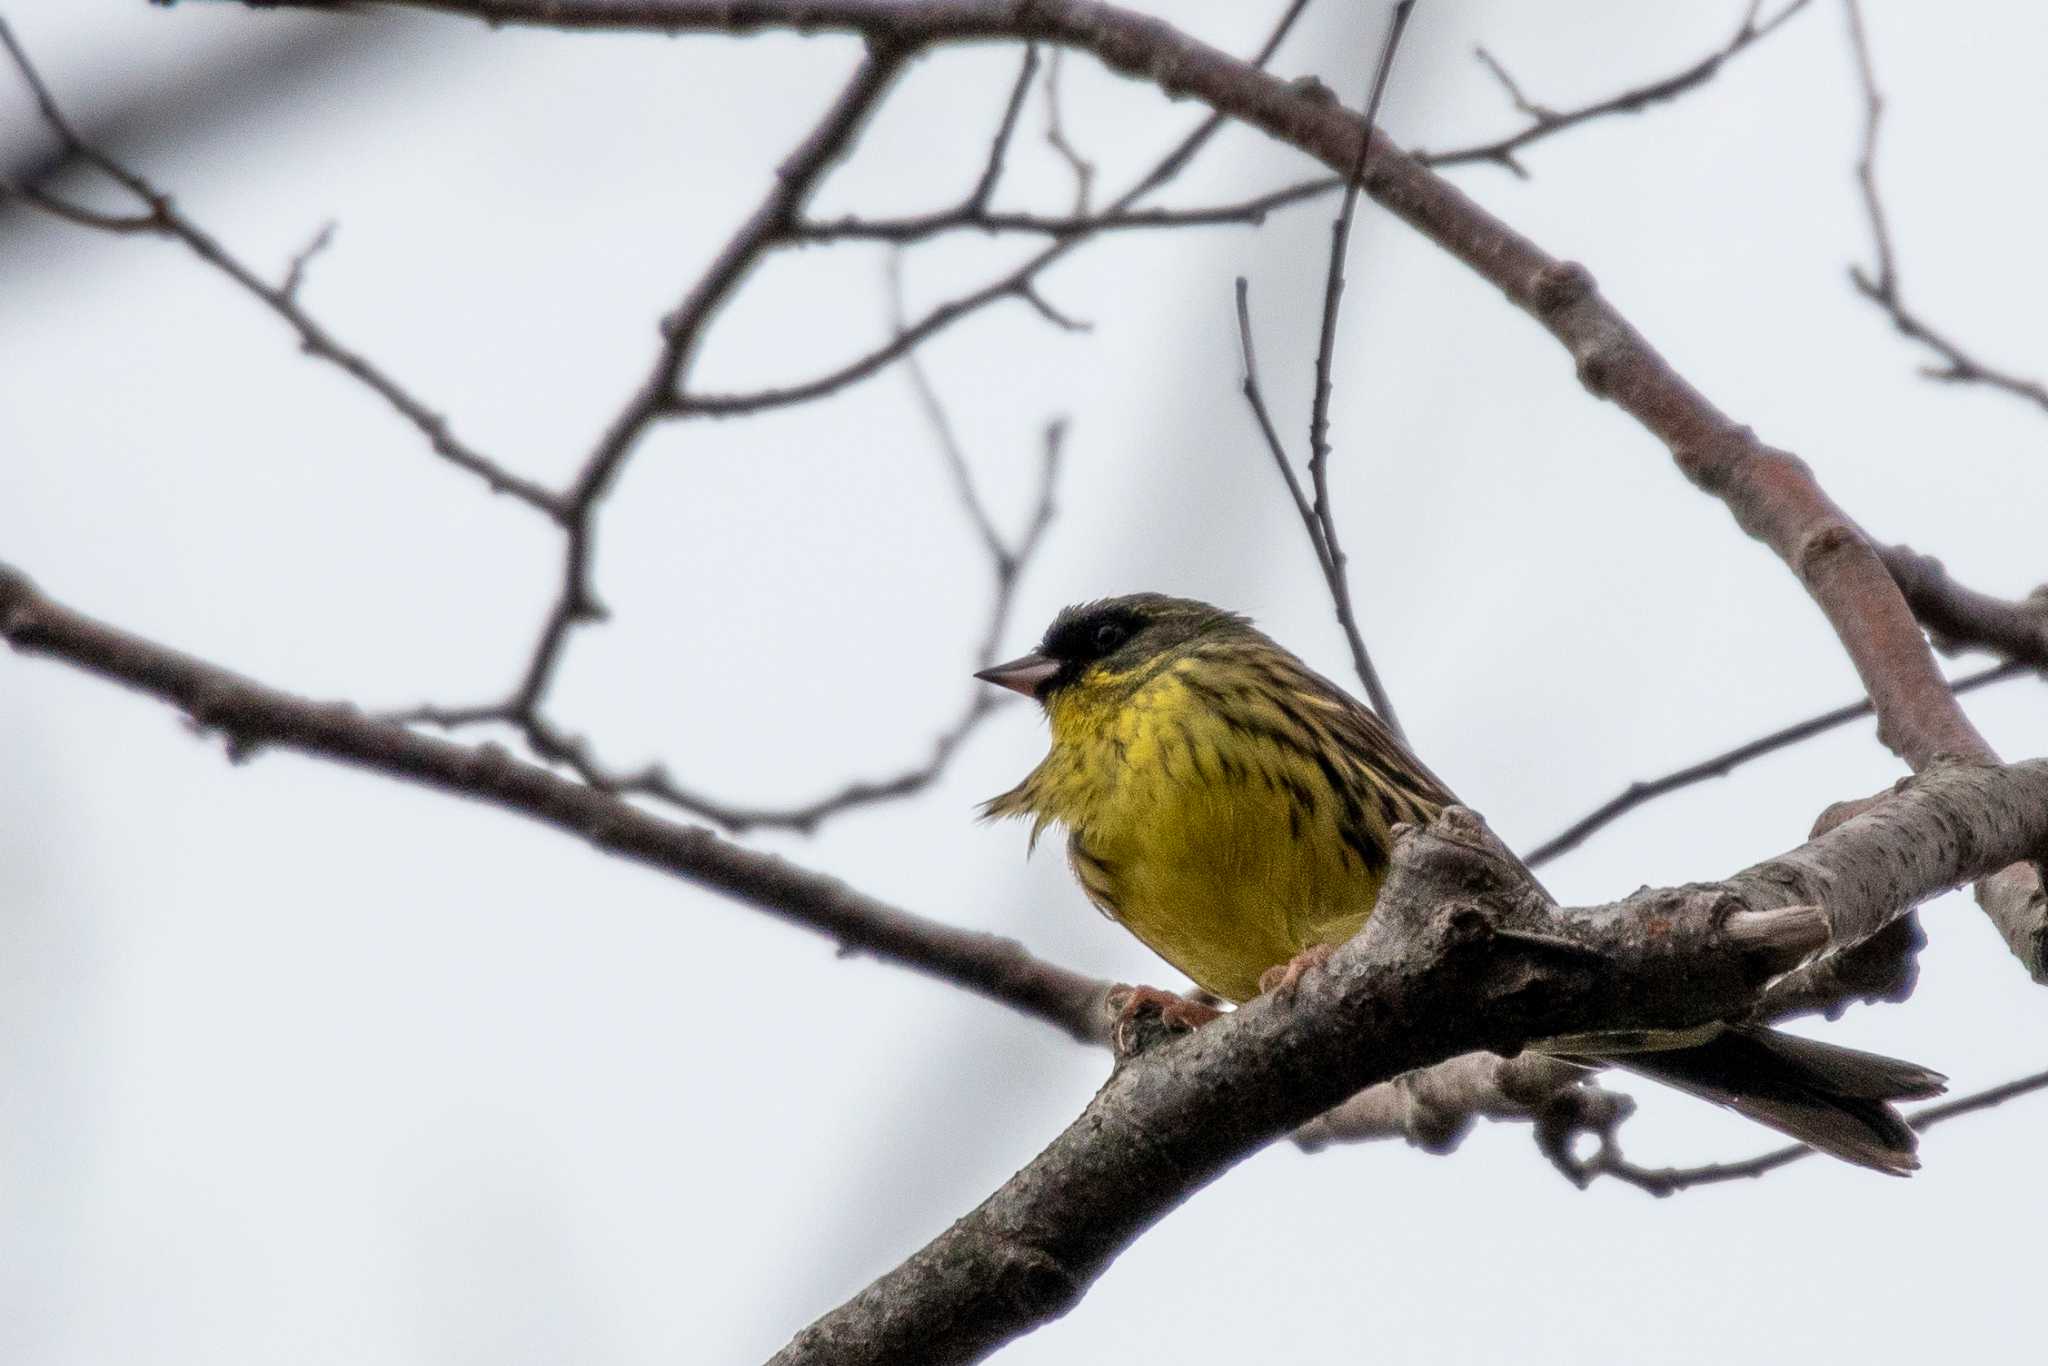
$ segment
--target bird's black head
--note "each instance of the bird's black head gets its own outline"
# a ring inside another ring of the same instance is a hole
[[[1056,693],[1084,682],[1107,683],[1131,674],[1181,646],[1219,631],[1249,629],[1247,619],[1202,602],[1152,593],[1141,593],[1070,606],[1057,615],[1035,652],[979,673],[975,676],[1044,701]]]

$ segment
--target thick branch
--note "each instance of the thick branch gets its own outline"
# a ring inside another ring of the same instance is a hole
[[[1941,650],[1951,654],[1979,648],[2038,669],[2048,669],[2048,587],[2037,589],[2023,601],[2013,602],[1974,590],[1953,580],[1940,560],[1899,544],[1882,550],[1884,562],[1913,610]]]
[[[17,649],[58,659],[175,705],[199,727],[225,736],[235,758],[272,746],[331,759],[509,810],[589,841],[603,851],[653,867],[833,939],[844,953],[871,955],[955,984],[1052,1024],[1087,1042],[1105,1038],[1104,999],[1108,985],[1035,958],[1013,941],[925,919],[864,895],[840,881],[725,841],[708,830],[662,820],[623,800],[512,757],[497,745],[463,746],[366,717],[349,704],[316,702],[276,690],[52,603],[20,572],[0,564],[0,633]]]
[[[1518,862],[1461,807],[1398,842],[1393,871],[1367,928],[1289,998],[1263,997],[1204,1028],[1128,1061],[1065,1132],[1015,1178],[910,1259],[798,1336],[776,1359],[779,1363],[967,1362],[1071,1307],[1119,1251],[1182,1200],[1256,1149],[1375,1082],[1476,1049],[1513,1053],[1530,1040],[1610,1028],[1678,1028],[1742,1012],[1817,928],[1847,940],[1865,938],[1913,903],[2048,847],[2048,760],[2012,766],[1945,765],[1915,780],[1907,792],[1795,850],[1718,883],[1644,892],[1607,906],[1564,912],[1551,905]]]

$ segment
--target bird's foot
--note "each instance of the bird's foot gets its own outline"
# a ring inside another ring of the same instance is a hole
[[[1146,1036],[1150,1026],[1162,1026],[1170,1033],[1187,1033],[1219,1017],[1223,1012],[1213,1007],[1161,989],[1145,986],[1120,986],[1108,993],[1107,1004],[1114,1017],[1111,1033],[1112,1048],[1119,1058],[1130,1057],[1151,1042]]]
[[[1316,944],[1300,952],[1287,962],[1268,969],[1260,976],[1258,987],[1261,995],[1273,995],[1285,1001],[1291,1000],[1303,976],[1326,965],[1335,953],[1335,946],[1327,944]]]

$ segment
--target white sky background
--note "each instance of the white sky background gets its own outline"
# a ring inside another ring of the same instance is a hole
[[[0,659],[0,1351],[10,1361],[663,1362],[759,1359],[982,1198],[1081,1109],[1107,1062],[1041,1026],[489,810],[280,753],[234,768],[166,711],[62,667]],[[654,323],[750,206],[853,59],[845,40],[550,36],[390,15],[331,21],[190,6],[9,0],[5,11],[70,106],[177,86],[219,53],[298,24],[387,25],[376,58],[200,139],[127,148],[196,218],[266,268],[338,219],[303,297],[318,315],[448,412],[457,432],[529,475],[559,483],[652,356]],[[1661,1202],[1614,1184],[1572,1191],[1517,1127],[1483,1127],[1448,1160],[1392,1146],[1257,1155],[1141,1239],[1070,1316],[1007,1350],[1014,1363],[1257,1358],[1458,1362],[2012,1359],[2033,1335],[2041,1099],[1936,1130],[1910,1183],[1822,1162]],[[1452,261],[1368,205],[1356,236],[1335,406],[1335,494],[1369,637],[1417,746],[1513,842],[1536,842],[1621,786],[1853,696],[1851,668],[1795,581],[1622,414],[1585,396],[1555,344]],[[494,696],[515,677],[556,575],[557,541],[540,520],[435,460],[414,433],[179,248],[8,215],[0,225],[0,552],[65,602],[278,685],[375,706]],[[2048,419],[2001,395],[1936,387],[1843,276],[1869,249],[1850,174],[1861,119],[1838,7],[1823,2],[1679,105],[1587,127],[1529,151],[1530,182],[1472,167],[1458,181],[1550,251],[1579,259],[1689,379],[1767,439],[1799,452],[1871,533],[1941,554],[1966,583],[2016,596],[2041,579]],[[661,755],[685,781],[744,800],[787,801],[915,759],[963,698],[987,580],[900,371],[823,404],[750,421],[662,428],[638,455],[603,518],[598,585],[616,620],[579,635],[549,710],[623,764]],[[1300,451],[1329,208],[1245,228],[1102,240],[1051,273],[1046,292],[1096,329],[1069,337],[1013,304],[959,326],[927,352],[978,471],[1013,526],[1026,510],[1045,418],[1073,419],[1059,517],[1006,642],[1021,649],[1061,603],[1143,586],[1237,605],[1335,677],[1347,670],[1310,553],[1238,397],[1230,279],[1250,275],[1269,394]],[[1990,360],[2042,370],[2037,147],[2048,14],[2010,3],[1933,13],[1878,2],[1871,33],[1892,112],[1881,163],[1909,297]],[[1053,851],[1026,865],[1021,828],[975,826],[971,809],[1038,759],[1043,730],[1022,706],[987,726],[926,798],[843,818],[816,837],[753,840],[925,913],[1014,934],[1056,961],[1129,981],[1175,979],[1078,895]],[[1469,49],[1483,40],[1539,99],[1564,106],[1676,68],[1725,38],[1741,7],[1435,3],[1414,22],[1384,118],[1401,142],[1436,148],[1513,123]],[[1567,901],[1726,872],[1799,841],[1819,808],[1899,775],[1865,724],[1633,815],[1544,874]],[[1958,897],[1930,907],[1922,987],[1908,1006],[1854,1011],[1827,1036],[1929,1062],[1965,1091],[2044,1065],[2048,1009],[1976,910]],[[948,203],[971,183],[1015,66],[1010,52],[951,50],[919,64],[819,207],[873,213]],[[882,335],[881,256],[846,247],[774,259],[716,327],[699,383],[721,389],[807,376]],[[1200,114],[1069,59],[1069,132],[1121,183]],[[1644,1106],[1626,1134],[1639,1161],[1746,1157],[1776,1137],[1697,1103],[1627,1082]],[[1191,204],[1263,189],[1306,169],[1299,156],[1233,131],[1170,197]],[[1359,93],[1367,41],[1352,8],[1325,2],[1276,65]],[[2023,681],[1969,699],[1969,712],[2008,756],[2048,753],[2041,689]],[[909,261],[913,297],[939,300],[1019,248],[962,237]],[[1032,107],[1003,203],[1062,208],[1069,187]],[[1247,51],[1271,16],[1215,1],[1172,9],[1193,32]],[[19,90],[0,82],[0,135],[33,136]]]

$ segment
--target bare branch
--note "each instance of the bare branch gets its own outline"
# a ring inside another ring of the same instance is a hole
[[[197,728],[224,736],[232,756],[243,759],[271,746],[332,760],[508,810],[585,840],[607,853],[646,865],[831,938],[844,954],[866,954],[963,987],[1094,1043],[1106,1039],[1106,984],[1035,958],[1013,941],[928,920],[864,895],[835,879],[725,841],[706,829],[668,822],[623,800],[512,757],[497,745],[462,746],[365,716],[347,703],[317,702],[288,694],[84,616],[45,597],[18,570],[0,564],[0,632],[17,650],[56,659],[169,703],[185,712]]]
[[[984,211],[1004,172],[1007,153],[1038,65],[1038,49],[1036,44],[1026,44],[1021,65],[996,133],[991,141],[990,151],[982,173],[968,196],[965,206],[975,211]]]
[[[1329,457],[1329,407],[1332,396],[1337,322],[1345,283],[1344,270],[1350,232],[1370,150],[1370,139],[1361,140],[1348,176],[1338,215],[1334,223],[1315,363],[1315,377],[1309,424],[1310,449],[1308,467],[1326,575],[1336,613],[1351,650],[1353,663],[1374,711],[1398,737],[1405,734],[1371,658],[1356,620],[1344,553],[1337,531],[1327,477]],[[1393,7],[1364,108],[1364,123],[1373,126],[1414,0],[1400,0]]]
[[[1097,172],[1095,164],[1081,154],[1071,142],[1064,128],[1061,110],[1059,80],[1064,52],[1055,48],[1044,81],[1046,109],[1045,140],[1069,167],[1075,182],[1075,190],[1072,213],[1078,217],[1088,214],[1092,188]]]
[[[1243,369],[1240,389],[1257,423],[1270,455],[1285,484],[1326,581],[1331,582],[1337,571],[1330,557],[1322,526],[1295,472],[1271,417],[1258,375],[1256,353],[1248,306],[1248,282],[1243,276],[1235,280],[1236,313]]]
[[[2019,376],[1979,361],[1907,306],[1902,295],[1893,243],[1876,176],[1875,163],[1884,102],[1877,84],[1858,0],[1845,0],[1849,33],[1865,109],[1864,127],[1856,174],[1872,236],[1876,261],[1873,271],[1852,265],[1848,274],[1857,291],[1888,314],[1897,332],[1935,352],[1943,363],[1922,369],[1924,376],[1945,383],[1976,384],[2003,391],[2048,411],[2048,387],[2038,380]]]
[[[1507,70],[1482,46],[1473,55],[1500,83],[1516,110],[1528,118],[1527,125],[1514,133],[1492,141],[1440,152],[1412,152],[1422,164],[1437,168],[1484,162],[1494,163],[1525,179],[1528,173],[1515,154],[1523,148],[1584,123],[1617,114],[1640,113],[1658,103],[1671,101],[1712,80],[1728,60],[1767,36],[1808,5],[1809,0],[1792,0],[1772,18],[1759,24],[1760,0],[1755,0],[1747,8],[1739,27],[1726,44],[1680,71],[1578,108],[1561,112],[1529,100]]]
[[[1455,1152],[1478,1119],[1558,1124],[1583,1132],[1619,1123],[1635,1110],[1631,1098],[1592,1085],[1590,1069],[1539,1053],[1525,1052],[1511,1059],[1481,1051],[1460,1056],[1369,1087],[1303,1125],[1293,1135],[1296,1144],[1311,1153],[1338,1143],[1351,1144],[1397,1138],[1435,1155]]]
[[[43,118],[70,157],[108,177],[145,208],[138,216],[109,215],[68,203],[34,187],[0,185],[0,194],[9,194],[69,222],[121,234],[141,233],[174,239],[273,312],[298,334],[302,351],[333,364],[375,394],[426,437],[432,450],[446,461],[483,480],[492,491],[513,497],[558,521],[564,516],[560,500],[553,492],[506,469],[453,435],[445,419],[362,354],[345,346],[298,304],[297,295],[307,260],[327,243],[332,224],[293,260],[282,285],[273,287],[175,206],[169,196],[137,172],[79,137],[7,24],[0,17],[0,42],[29,88]]]
[[[1956,583],[1939,560],[1900,544],[1881,551],[1885,565],[1939,650],[1952,654],[1974,649],[1989,650],[2008,659],[2048,670],[2048,586],[2038,587],[2023,602],[2009,602]]]
[[[1359,116],[1317,92],[1276,78],[1148,17],[1091,0],[1037,0],[1027,7],[994,0],[397,0],[491,20],[579,28],[733,32],[766,27],[853,31],[900,49],[976,38],[1045,41],[1088,50],[1111,69],[1201,99],[1215,111],[1160,167],[1178,168],[1227,116],[1252,125],[1350,176],[1365,158],[1364,192],[1494,286],[1546,328],[1573,357],[1581,383],[1595,396],[1613,401],[1657,437],[1689,479],[1720,498],[1747,532],[1772,548],[1796,574],[1836,632],[1876,706],[1880,737],[1917,769],[1945,756],[1991,761],[1996,756],[1952,696],[1908,608],[1866,535],[1823,491],[1804,462],[1764,444],[1687,382],[1602,295],[1584,267],[1551,257],[1400,150]],[[1994,915],[2012,942],[2048,942],[2048,893],[2030,865],[1999,879]],[[2024,932],[2030,916],[2042,923],[2040,936]],[[1164,171],[1157,168],[1133,193],[1149,188]],[[2028,969],[2048,973],[2048,965],[2034,957]]]
[[[2048,761],[2003,768],[1944,766],[1899,797],[1795,851],[1717,885],[1641,894],[1616,907],[1564,914],[1548,908],[1513,858],[1460,808],[1397,847],[1395,871],[1368,930],[1302,983],[1292,1004],[1261,1000],[1181,1042],[1127,1062],[1075,1126],[1052,1149],[914,1263],[922,1287],[906,1300],[887,1282],[805,1338],[804,1345],[864,1343],[864,1359],[883,1359],[906,1332],[920,1333],[921,1360],[958,1360],[1070,1303],[1120,1246],[1227,1164],[1369,1083],[1474,1047],[1513,1049],[1521,1040],[1615,1026],[1668,1027],[1734,1012],[1784,960],[1731,945],[1720,931],[1732,907],[1767,910],[1813,894],[1837,938],[1858,938],[1906,905],[2048,842]],[[795,866],[658,818],[486,746],[473,750],[279,692],[84,617],[49,600],[14,570],[0,570],[0,629],[17,649],[52,657],[172,703],[245,755],[276,745],[507,808],[838,939],[844,946],[936,973],[1090,1038],[1099,1037],[1101,985],[1049,967],[1004,941],[923,921]],[[1523,944],[1530,920],[1545,935],[1583,945],[1567,970]]]
[[[666,765],[656,762],[628,771],[604,764],[584,737],[569,733],[548,719],[534,700],[455,709],[426,706],[388,715],[384,719],[458,727],[496,721],[516,727],[536,755],[567,767],[590,786],[613,795],[650,797],[735,832],[777,828],[812,834],[826,819],[860,807],[901,799],[926,789],[941,776],[968,737],[1009,698],[978,685],[969,687],[960,713],[934,738],[925,760],[888,777],[856,779],[812,800],[789,806],[746,806],[727,802],[675,780]],[[933,434],[959,501],[982,543],[991,570],[992,592],[976,658],[977,666],[988,666],[1008,625],[1017,586],[1052,521],[1065,422],[1056,420],[1045,427],[1040,484],[1024,528],[1014,543],[1002,537],[977,487],[949,417],[915,352],[904,357],[916,398]],[[900,271],[892,254],[888,276],[890,316],[899,330],[903,325]]]
[[[850,147],[860,127],[888,90],[908,54],[901,49],[879,44],[871,48],[828,109],[780,167],[768,194],[661,324],[662,341],[648,373],[601,434],[564,497],[566,540],[561,587],[545,618],[523,676],[505,707],[509,720],[537,714],[573,627],[603,619],[590,576],[596,512],[630,456],[653,424],[677,414],[676,396],[707,328],[763,254],[781,243],[819,183]]]
[[[1737,767],[1874,713],[1874,707],[1867,697],[1772,732],[1688,766],[1652,779],[1633,782],[1612,798],[1524,855],[1531,867],[1539,867],[1578,847],[1590,836],[1632,810],[1662,796],[1711,779],[1725,777]],[[2008,661],[1954,680],[1951,690],[1960,695],[2003,680],[2039,672],[2041,665]]]
[[[978,211],[969,203],[933,213],[888,219],[841,218],[800,224],[793,235],[803,242],[880,241],[906,245],[953,231],[973,230],[991,233],[1026,233],[1058,238],[1093,236],[1106,233],[1193,227],[1261,225],[1273,211],[1316,199],[1338,188],[1342,182],[1334,177],[1316,177],[1239,201],[1187,209],[1151,209],[1089,215],[1047,215]]]
[[[935,739],[926,761],[887,778],[854,780],[812,801],[788,807],[738,806],[678,782],[662,763],[621,770],[602,763],[587,740],[548,719],[543,706],[549,681],[576,624],[603,618],[590,581],[596,510],[616,472],[651,423],[675,416],[738,414],[817,397],[902,359],[914,359],[915,347],[942,327],[993,300],[1015,294],[1061,326],[1077,327],[1037,292],[1036,274],[1087,233],[1060,240],[995,285],[940,307],[913,324],[904,321],[899,303],[892,314],[893,336],[883,347],[815,385],[729,399],[684,397],[680,392],[692,348],[752,261],[781,246],[804,239],[803,205],[885,88],[905,53],[883,42],[801,146],[786,161],[770,196],[728,243],[665,327],[665,342],[652,373],[610,426],[565,500],[567,539],[562,582],[519,683],[503,702],[459,707],[431,704],[391,714],[389,719],[454,727],[497,722],[515,727],[535,756],[563,765],[600,792],[651,797],[733,830],[784,828],[808,832],[832,814],[921,791],[939,776],[965,739],[999,703],[985,688],[972,688],[958,716]],[[926,406],[966,507],[991,554],[996,584],[979,660],[987,664],[1007,621],[1018,576],[1049,524],[1064,423],[1047,427],[1041,492],[1018,544],[1005,547],[971,482],[945,417],[932,394]],[[952,214],[972,218],[995,190],[1034,62],[1028,52],[976,186]],[[1207,134],[1200,129],[1180,142],[1104,215],[1112,220],[1184,167]],[[1301,10],[1298,2],[1287,11],[1265,49],[1269,53]],[[918,369],[912,379],[924,396],[930,387]]]
[[[312,260],[331,246],[337,225],[331,219],[321,227],[312,239],[290,259],[280,291],[287,299],[295,299],[303,284],[305,274]]]
[[[918,355],[913,352],[903,358],[914,395],[938,446],[954,489],[999,576],[1007,575],[1013,567],[1012,550],[1006,545],[976,487],[971,472],[951,420]],[[901,256],[893,251],[888,258],[886,275],[890,322],[895,333],[900,336],[906,329]]]

